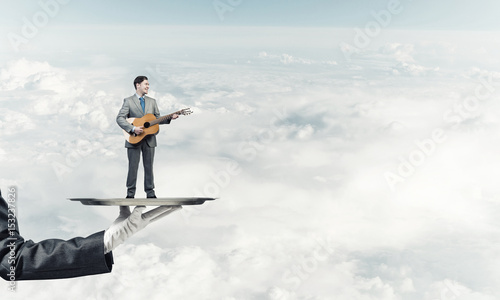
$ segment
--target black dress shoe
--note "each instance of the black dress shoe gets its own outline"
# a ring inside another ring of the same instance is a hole
[[[147,196],[147,198],[157,198],[156,195],[150,195],[152,196]]]
[[[133,196],[126,196],[127,199],[133,199],[135,197]]]

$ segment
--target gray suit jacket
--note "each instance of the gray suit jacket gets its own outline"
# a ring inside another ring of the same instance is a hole
[[[123,104],[116,118],[118,125],[123,129],[128,132],[132,132],[134,126],[125,120],[128,118],[140,118],[147,114],[154,114],[156,118],[160,117],[160,113],[155,99],[144,95],[145,103],[145,112],[143,112],[139,99],[135,93],[134,95],[124,99]],[[142,142],[136,145],[130,144],[127,140],[125,143],[125,148],[130,148],[139,147],[140,144],[146,142],[149,147],[157,147],[156,136],[154,135],[148,135]],[[160,124],[169,124],[171,120],[166,120]]]

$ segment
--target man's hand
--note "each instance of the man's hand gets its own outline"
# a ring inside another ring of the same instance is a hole
[[[176,119],[180,116],[177,114],[173,114],[172,116],[172,120],[175,119]]]
[[[128,214],[120,215],[104,233],[104,251],[107,253],[113,250],[131,236],[145,227],[149,224],[160,219],[177,210],[182,209],[182,206],[160,206],[144,213],[142,212],[147,208],[144,206],[136,206],[132,213]]]
[[[150,223],[158,220],[162,218],[175,211],[182,209],[182,206],[178,205],[173,206],[160,206],[153,209],[147,212],[143,213],[145,206],[136,206],[130,216],[132,221],[140,227],[144,227]]]
[[[143,128],[145,127],[141,126],[138,126],[140,127],[135,127],[134,133],[137,135],[139,135],[143,132]]]

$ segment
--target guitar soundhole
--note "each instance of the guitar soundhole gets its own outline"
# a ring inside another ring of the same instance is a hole
[[[149,122],[145,122],[144,124],[144,128],[149,128],[150,127],[150,123]]]

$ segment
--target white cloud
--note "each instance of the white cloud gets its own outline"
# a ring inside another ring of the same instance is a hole
[[[432,68],[428,68],[420,65],[412,64],[405,63],[403,62],[394,67],[392,71],[394,75],[404,74],[408,74],[412,76],[424,76],[432,72],[437,72],[439,71],[439,67]]]
[[[285,53],[280,55],[276,54],[270,54],[264,51],[260,51],[257,58],[265,61],[275,63],[273,62],[278,62],[284,65],[296,64],[299,65],[337,65],[337,62],[332,60],[328,61],[317,61],[313,59],[304,58],[298,57]]]
[[[2,134],[7,136],[10,135],[19,134],[31,130],[35,128],[35,124],[30,116],[24,113],[7,109],[3,109],[3,116],[0,120],[0,129],[2,132]]]
[[[359,54],[352,63],[329,64],[336,57],[324,57],[296,48],[233,52],[222,49],[217,59],[206,53],[172,58],[151,54],[151,61],[165,59],[155,67],[157,78],[151,77],[152,93],[164,114],[189,106],[195,112],[161,128],[155,163],[157,194],[162,196],[216,193],[222,198],[199,207],[190,207],[154,224],[116,250],[113,274],[61,281],[21,283],[16,297],[42,299],[78,298],[163,299],[167,297],[193,299],[331,299],[332,295],[337,299],[436,299],[448,283],[454,285],[466,299],[490,299],[497,294],[496,246],[492,242],[498,234],[497,207],[498,149],[495,92],[455,126],[442,116],[473,91],[481,78],[498,77],[494,68],[484,69],[482,57],[471,55],[464,59],[477,62],[477,67],[461,69],[447,58],[437,59],[443,53],[460,56],[458,40],[443,41],[443,35],[438,33],[421,43],[417,38],[400,35],[373,42],[373,48]],[[70,237],[104,229],[116,216],[116,208],[86,207],[64,200],[72,196],[122,197],[125,190],[126,156],[120,131],[114,120],[124,97],[132,93],[130,84],[111,66],[72,68],[54,67],[56,59],[48,57],[44,63],[33,59],[17,59],[1,68],[1,104],[7,114],[0,121],[3,133],[0,153],[4,170],[0,183],[19,185],[22,233],[28,238]],[[415,142],[429,139],[436,128],[444,129],[447,138],[392,191],[384,178],[385,171],[398,172],[398,165],[419,149]],[[228,163],[237,163],[239,174],[229,174]],[[141,68],[124,67],[125,74],[135,74]],[[55,165],[65,167],[60,177],[54,169]],[[117,57],[115,63],[126,65],[127,60]],[[327,239],[326,247],[316,237]],[[143,196],[141,178],[138,194]],[[15,125],[21,119],[23,128]],[[54,293],[64,289],[64,295]]]
[[[26,87],[27,84],[32,83],[38,82],[42,76],[46,75],[53,76],[53,72],[55,71],[55,68],[51,67],[48,62],[37,62],[29,61],[24,58],[19,60],[11,62],[4,68],[1,70],[0,75],[1,84],[0,87],[2,91],[6,91],[13,90]]]
[[[413,57],[414,53],[415,53],[414,46],[415,45],[409,44],[392,43],[387,45],[382,49],[382,53],[390,55],[392,55],[396,61],[402,62],[405,63],[411,63],[415,61]]]

